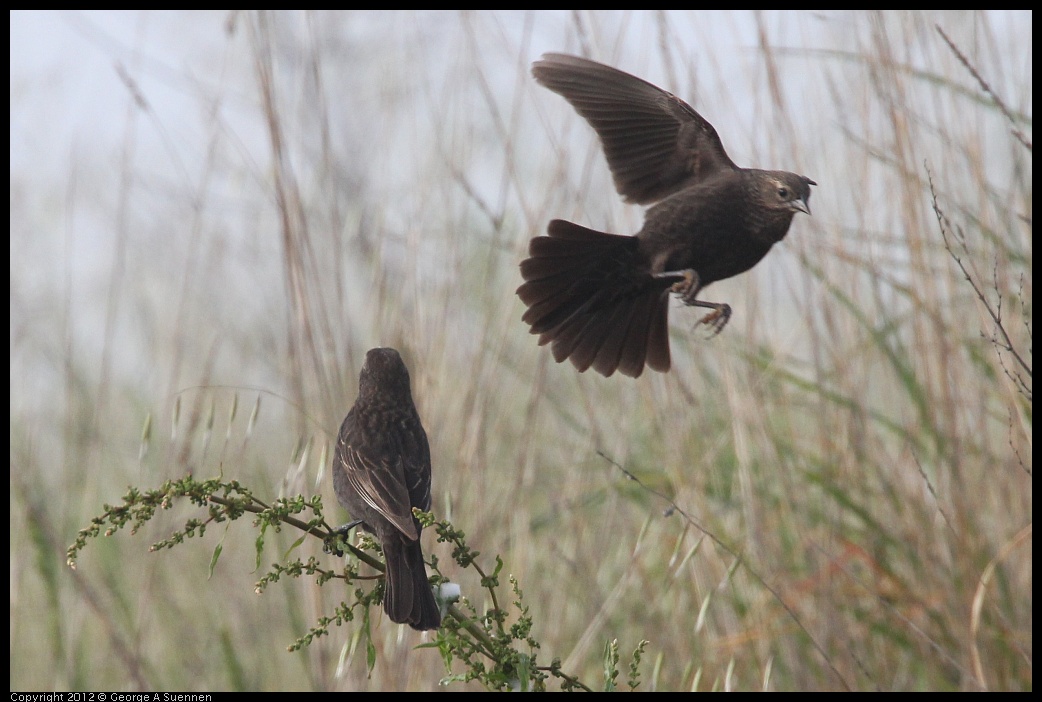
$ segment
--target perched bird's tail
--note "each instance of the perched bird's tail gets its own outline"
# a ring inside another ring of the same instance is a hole
[[[413,628],[421,631],[438,629],[441,622],[440,611],[429,583],[419,541],[396,535],[381,543],[386,561],[384,608],[390,619],[397,623],[407,623]]]
[[[555,360],[559,363],[568,357],[581,373],[592,366],[601,375],[610,376],[617,370],[626,376],[639,377],[646,365],[657,371],[667,372],[670,367],[667,318],[669,291],[673,281],[654,277],[640,266],[637,237],[603,233],[561,220],[552,220],[548,227],[548,235],[531,239],[528,258],[521,263],[521,273],[525,281],[516,292],[528,308],[522,318],[533,334],[540,334],[539,345],[550,343]]]

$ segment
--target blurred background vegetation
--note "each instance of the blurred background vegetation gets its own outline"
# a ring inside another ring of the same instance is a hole
[[[64,554],[79,529],[133,486],[149,488],[186,473],[238,479],[261,497],[320,493],[332,521],[340,519],[327,469],[333,435],[353,401],[364,351],[383,344],[402,350],[432,447],[435,515],[453,522],[491,564],[498,553],[526,593],[542,663],[559,656],[568,670],[596,687],[605,643],[616,638],[624,655],[647,638],[642,690],[1030,690],[1032,686],[1031,526],[1032,14],[996,12],[873,13],[414,12],[152,13],[50,15],[60,31],[28,43],[73,37],[106,67],[95,83],[12,71],[10,685],[13,690],[436,690],[447,670],[426,637],[374,614],[375,669],[368,675],[356,624],[347,624],[300,653],[285,648],[345,597],[341,587],[287,579],[257,596],[253,583],[300,534],[269,534],[258,570],[252,532],[243,521],[161,554],[147,549],[198,512],[179,503],[140,530],[91,543],[72,572]],[[817,180],[811,210],[757,269],[712,289],[735,310],[727,331],[708,342],[697,312],[673,306],[671,373],[607,379],[555,363],[520,321],[518,261],[553,216],[618,234],[637,232],[643,213],[617,197],[595,135],[561,98],[535,85],[528,66],[545,51],[581,53],[636,74],[681,95],[714,124],[739,165],[793,170]],[[29,19],[12,14],[13,65]],[[58,125],[89,113],[93,120],[68,139]],[[459,572],[464,597],[482,598],[475,575]],[[447,548],[427,532],[424,548],[449,564]],[[211,576],[207,567],[218,543],[224,552]]]

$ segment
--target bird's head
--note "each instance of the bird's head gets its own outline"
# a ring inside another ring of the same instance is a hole
[[[804,176],[789,172],[779,171],[763,171],[760,180],[760,193],[764,202],[773,209],[789,211],[793,213],[802,212],[810,215],[809,200],[811,193],[810,186],[817,185],[814,181]]]

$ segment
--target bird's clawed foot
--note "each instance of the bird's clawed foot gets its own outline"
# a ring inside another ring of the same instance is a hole
[[[700,306],[705,306],[712,307],[713,311],[704,316],[698,323],[710,325],[713,330],[708,338],[713,338],[721,332],[730,320],[731,314],[731,307],[725,303],[700,303]]]
[[[672,285],[671,291],[679,296],[684,303],[689,306],[695,304],[695,298],[701,287],[698,274],[693,269],[686,269],[670,275],[681,275],[682,279]]]
[[[725,303],[717,303],[698,300],[696,298],[702,287],[698,273],[691,269],[660,274],[656,277],[669,278],[681,278],[671,286],[670,291],[678,295],[685,305],[708,308],[713,311],[704,316],[697,324],[708,324],[713,331],[708,338],[713,338],[721,332],[730,320],[731,314],[731,307]]]
[[[342,549],[338,548],[337,541],[341,538],[346,537],[349,532],[355,527],[362,523],[362,520],[356,520],[345,524],[333,530],[329,536],[324,539],[324,551],[331,554],[341,558],[344,554]]]

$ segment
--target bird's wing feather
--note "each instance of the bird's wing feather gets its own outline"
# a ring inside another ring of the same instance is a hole
[[[644,204],[657,201],[692,184],[703,181],[723,171],[739,169],[728,156],[714,127],[689,105],[678,97],[642,79],[606,65],[575,56],[549,53],[533,64],[532,73],[539,83],[563,96],[586,119],[599,135],[618,191],[628,201]]]
[[[349,445],[343,447],[344,469],[348,480],[365,502],[389,520],[404,534],[412,539],[417,539],[418,535],[412,514],[409,490],[405,482],[406,473],[401,456],[396,456],[393,461],[374,458]]]

